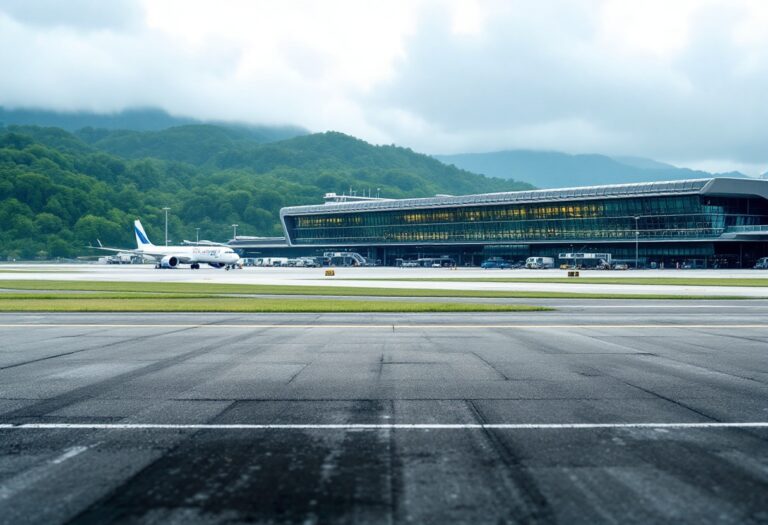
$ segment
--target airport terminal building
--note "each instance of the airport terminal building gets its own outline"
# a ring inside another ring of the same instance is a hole
[[[294,254],[311,255],[331,250],[356,252],[387,265],[395,265],[398,260],[448,256],[461,265],[476,265],[490,257],[520,260],[532,256],[556,257],[563,252],[592,252],[611,253],[614,259],[634,262],[637,250],[641,266],[682,264],[693,267],[751,267],[758,258],[768,256],[768,181],[730,178],[703,179],[511,192],[462,196],[439,196],[428,198],[334,200],[321,205],[288,207],[280,211],[286,238],[283,247]],[[258,244],[236,241],[235,246],[243,249],[245,256],[260,251]]]

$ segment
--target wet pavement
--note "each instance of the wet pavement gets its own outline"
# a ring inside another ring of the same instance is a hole
[[[655,303],[639,308],[620,302],[559,301],[559,311],[515,314],[270,314],[1,314],[0,328],[0,523],[462,523],[582,523],[605,522],[759,523],[768,521],[768,428],[753,425],[768,420],[768,323],[765,304],[744,310],[737,302],[698,308]]]

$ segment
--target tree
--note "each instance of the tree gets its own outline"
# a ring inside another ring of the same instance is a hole
[[[72,252],[72,248],[69,243],[57,238],[55,238],[48,242],[48,252],[50,256],[55,258],[62,257],[66,258],[71,256]]]
[[[251,194],[244,190],[238,190],[236,191],[230,192],[226,195],[226,199],[231,203],[232,207],[236,212],[242,216],[245,209],[248,205],[251,198]]]
[[[244,213],[244,219],[247,223],[255,228],[258,233],[256,235],[266,236],[271,235],[275,221],[274,216],[266,210],[252,206],[249,206]]]
[[[94,243],[99,239],[102,243],[115,245],[121,241],[123,230],[120,226],[104,218],[91,215],[86,215],[77,221],[75,225],[74,231],[77,241],[85,245]]]
[[[35,219],[36,224],[39,231],[44,234],[53,234],[57,233],[62,229],[63,223],[61,219],[52,213],[44,212],[37,215]]]

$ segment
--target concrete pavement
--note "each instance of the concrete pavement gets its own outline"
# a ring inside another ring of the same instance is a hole
[[[758,523],[768,521],[768,429],[748,425],[768,421],[768,305],[761,301],[746,309],[736,301],[712,305],[616,302],[559,301],[557,312],[509,314],[306,314],[302,315],[182,314],[0,314],[0,426],[0,448],[0,523],[100,523],[110,521],[153,523],[416,523],[611,522]],[[453,425],[447,428],[407,428],[407,424]],[[496,424],[530,425],[493,429]]]

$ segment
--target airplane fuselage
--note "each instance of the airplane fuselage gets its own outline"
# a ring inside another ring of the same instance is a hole
[[[240,259],[239,255],[230,248],[223,247],[199,246],[153,246],[151,247],[142,247],[136,250],[140,255],[151,257],[158,261],[158,267],[165,268],[171,268],[175,267],[179,264],[189,264],[196,268],[201,264],[208,264],[215,267],[235,267],[238,263]]]

